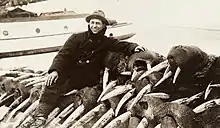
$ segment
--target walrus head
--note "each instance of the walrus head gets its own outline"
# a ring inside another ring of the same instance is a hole
[[[195,46],[187,46],[179,45],[171,48],[167,56],[168,61],[170,66],[170,71],[174,72],[178,72],[179,73],[175,73],[174,77],[177,78],[177,77],[181,70],[181,75],[184,75],[184,77],[191,77],[195,72],[199,70],[201,66],[205,63],[208,57],[208,55],[199,48]]]
[[[146,65],[146,67],[148,63],[150,66],[154,66],[159,63],[163,61],[164,59],[165,61],[165,57],[162,56],[155,52],[149,50],[145,50],[147,51],[136,53],[135,53],[129,57],[128,62],[128,69],[131,70],[137,66],[143,65],[141,66]]]
[[[204,62],[208,56],[208,55],[199,48],[195,46],[185,46],[179,45],[171,48],[167,56],[168,61],[171,67],[171,69],[177,69],[175,68],[180,67],[181,69],[192,70],[196,69],[200,64]]]

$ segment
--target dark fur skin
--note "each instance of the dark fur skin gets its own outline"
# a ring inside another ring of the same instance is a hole
[[[175,91],[172,93],[175,93],[173,97],[180,98],[179,96],[185,97],[194,95],[195,94],[205,90],[209,83],[210,84],[220,83],[220,61],[219,57],[211,55],[209,55],[196,46],[185,46],[179,45],[171,48],[167,56],[167,58],[171,67],[170,70],[174,73],[177,67],[181,67],[181,71],[177,79],[175,85]],[[216,88],[214,92],[213,90],[209,98],[209,99],[216,98],[220,96],[220,90]],[[201,100],[200,103],[202,102]]]

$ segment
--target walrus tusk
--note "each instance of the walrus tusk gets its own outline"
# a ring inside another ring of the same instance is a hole
[[[106,67],[104,71],[103,78],[103,91],[107,86],[108,79],[109,77],[109,69]]]
[[[148,126],[148,122],[146,118],[144,117],[140,122],[137,127],[138,128],[147,128]]]
[[[14,79],[15,81],[19,81],[33,77],[31,74],[26,74],[28,75],[23,75],[18,77]]]
[[[220,84],[216,84],[212,85],[210,83],[206,89],[204,99],[205,101],[212,90],[213,88],[214,87],[220,87]]]
[[[0,97],[0,101],[6,97],[7,95],[6,91],[5,93],[3,93]]]
[[[147,64],[147,70],[150,70],[152,68],[150,64],[148,62]]]
[[[168,65],[168,60],[165,61],[160,63],[153,67],[152,68],[141,75],[138,80],[140,80],[152,73],[155,72],[157,72],[163,69],[164,67],[165,69]]]
[[[45,74],[43,74],[29,73],[20,72],[19,74],[20,76],[14,79],[17,81],[19,81],[32,77],[39,77],[43,75]]]
[[[68,96],[74,94],[75,94],[79,91],[75,89],[65,94],[64,95],[64,96]]]
[[[2,106],[9,101],[14,97],[14,93],[12,94],[11,94],[7,96],[0,101],[0,106]]]
[[[169,78],[172,74],[172,72],[170,71],[160,79],[154,86],[155,89],[158,85],[159,85],[164,81]]]
[[[17,100],[16,98],[12,104],[11,102],[11,104],[5,112],[4,115],[1,116],[0,121],[4,120],[5,116],[6,118],[8,114],[16,107],[21,103],[22,97],[21,95],[19,98],[18,96]]]
[[[39,82],[41,83],[37,83],[33,85],[33,87],[40,88],[44,86],[45,84],[45,82]]]
[[[60,114],[49,123],[47,127],[50,128],[54,126],[54,125],[59,123],[59,121],[60,121],[64,118],[74,110],[74,103],[72,103],[64,109]]]
[[[124,113],[119,116],[111,121],[111,122],[104,127],[105,128],[114,128],[118,127],[126,121],[131,117],[131,113],[132,112],[128,111]]]
[[[220,97],[219,99],[215,99],[207,101],[208,102],[203,103],[192,110],[196,113],[200,113],[208,109],[209,108],[216,107],[214,106],[219,106],[220,104]]]
[[[19,83],[24,84],[24,85],[36,80],[38,78],[34,77],[33,77],[19,81]]]
[[[17,112],[18,111],[22,108],[28,105],[29,103],[30,105],[30,98],[28,98],[24,101],[10,113],[8,119],[7,118],[6,123],[9,123],[10,121],[14,116]]]
[[[106,107],[105,106],[104,104],[100,104],[94,108],[87,113],[76,122],[69,128],[77,128],[84,125],[85,124],[95,117],[96,117],[96,116],[102,107]]]
[[[209,85],[211,84],[209,84],[205,91],[204,100],[206,100],[212,89],[213,88]]]
[[[16,99],[15,99],[13,103],[9,106],[10,110],[11,110],[16,107],[20,104],[22,100],[22,96],[20,96]]]
[[[125,94],[119,102],[115,110],[115,116],[117,117],[119,111],[123,104],[135,94],[135,88],[131,90]]]
[[[96,123],[91,127],[94,128],[103,128],[109,121],[113,119],[114,111],[111,107]]]
[[[170,97],[171,96],[165,93],[161,93],[157,92],[159,93],[150,93],[144,94],[140,101],[142,102],[146,101],[147,103],[147,99],[145,99],[146,96],[155,97],[155,98],[164,99],[169,99]]]
[[[156,124],[155,128],[161,128],[161,123],[157,125]]]
[[[35,78],[37,79],[25,85],[25,87],[28,87],[38,83],[45,82],[46,78],[44,77],[45,78],[41,77],[39,78]]]
[[[101,101],[103,101],[115,96],[122,94],[127,92],[127,91],[132,89],[132,85],[130,84],[126,85],[124,85],[115,87],[115,89],[105,95],[101,98]]]
[[[32,105],[31,103],[31,107],[30,105],[24,113],[23,113],[22,117],[19,118],[15,123],[13,127],[14,128],[18,128],[19,126],[20,125],[21,125],[24,120],[32,113],[34,112],[34,111],[38,105],[39,104],[39,100],[36,100]]]
[[[159,124],[154,128],[161,128],[161,124]],[[176,128],[181,128],[179,126]]]
[[[56,107],[49,115],[44,126],[45,127],[47,127],[49,124],[55,117],[60,111],[60,108]]]
[[[161,128],[161,124],[159,124],[154,128]],[[181,128],[179,126],[176,128]]]
[[[170,70],[170,64],[168,64],[167,68],[166,68],[164,73],[163,76],[165,76]]]
[[[159,124],[154,128],[161,128],[161,124]],[[176,128],[181,128],[179,126]]]
[[[143,88],[142,88],[135,98],[134,100],[129,107],[128,110],[131,110],[136,103],[142,98],[145,93],[149,93],[151,90],[152,86],[153,85],[149,84],[147,85]]]
[[[103,90],[98,99],[97,102],[99,102],[104,95],[106,93],[115,86],[116,86],[117,81],[115,80],[113,81],[112,81],[108,84],[106,88],[104,89]]]
[[[185,98],[182,98],[171,101],[171,103],[183,104],[190,98],[186,97],[183,97]]]
[[[74,110],[74,103],[72,103],[62,111],[57,117],[58,118],[65,118],[70,112]]]
[[[180,67],[179,66],[176,70],[175,75],[174,73],[173,84],[175,84],[177,78],[181,71]]]
[[[211,84],[213,85],[209,85],[212,87],[220,87],[220,84]]]
[[[201,92],[190,97],[181,98],[173,101],[170,103],[175,103],[187,105],[189,104],[193,101],[197,99],[198,99],[203,95],[204,91]]]
[[[84,112],[85,108],[83,104],[79,106],[69,117],[65,120],[61,126],[61,128],[68,128],[72,123],[73,125],[73,123],[76,119],[78,117]]]
[[[131,77],[131,81],[134,81],[134,79],[137,75],[138,74],[137,70],[134,69]]]
[[[130,76],[132,74],[131,71],[125,71],[120,73],[121,75],[125,75]]]

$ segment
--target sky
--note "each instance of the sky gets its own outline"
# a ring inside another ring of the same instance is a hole
[[[105,11],[107,17],[114,18],[120,20],[128,20],[138,24],[142,24],[145,26],[157,25],[159,24],[189,26],[209,28],[220,28],[220,0],[63,0],[60,2],[62,0],[47,0],[49,1],[41,2],[36,4],[32,4],[33,6],[29,5],[27,9],[32,10],[36,12],[47,11],[63,10],[65,8],[68,10],[73,10],[79,13],[91,13],[97,9],[101,9]],[[40,4],[40,7],[35,5]]]

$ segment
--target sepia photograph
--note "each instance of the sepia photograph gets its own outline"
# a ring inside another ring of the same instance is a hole
[[[0,128],[220,128],[220,0],[215,0],[89,0],[0,0]]]

